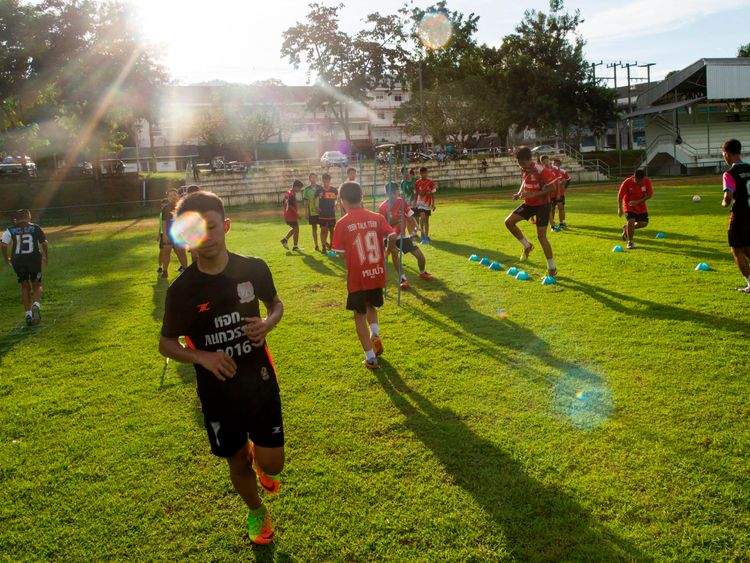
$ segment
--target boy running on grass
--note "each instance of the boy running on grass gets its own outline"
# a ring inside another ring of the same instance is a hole
[[[571,181],[571,177],[567,171],[561,167],[563,162],[558,158],[552,159],[552,169],[556,174],[558,178],[558,182],[557,191],[552,200],[550,220],[550,225],[554,227],[555,223],[555,209],[559,210],[560,228],[565,229],[569,228],[566,222],[565,205],[565,192],[568,188]]]
[[[318,242],[319,206],[319,201],[315,191],[320,187],[317,183],[317,176],[314,172],[308,175],[310,184],[303,190],[303,201],[305,204],[306,215],[309,225],[311,225],[313,238],[316,251],[320,250]]]
[[[31,213],[27,208],[16,212],[14,216],[14,226],[8,228],[2,236],[0,244],[4,262],[12,266],[17,276],[18,281],[21,287],[22,301],[25,312],[25,321],[27,325],[38,325],[41,321],[41,296],[42,268],[48,264],[48,245],[46,236],[41,227],[31,222]],[[12,259],[7,252],[10,246]]]
[[[621,185],[618,194],[618,216],[621,217],[624,209],[627,221],[622,230],[622,238],[627,241],[627,249],[635,248],[633,240],[635,229],[647,227],[649,219],[647,207],[645,202],[653,196],[653,189],[650,181],[645,175],[644,170],[638,169],[634,175],[626,179]]]
[[[225,216],[222,200],[213,193],[201,191],[185,196],[177,210],[178,217],[188,213],[198,214],[206,225],[206,237],[197,247],[198,260],[171,284],[167,292],[159,349],[161,354],[177,361],[195,364],[197,387],[211,449],[214,455],[227,459],[232,484],[249,508],[248,526],[250,539],[257,544],[271,543],[274,534],[268,511],[259,497],[256,476],[265,492],[276,493],[280,484],[269,476],[279,474],[284,465],[284,435],[278,382],[265,337],[282,319],[283,306],[277,294],[270,270],[263,260],[228,253],[225,239],[231,223]],[[261,318],[259,304],[262,300],[268,316]],[[187,347],[180,345],[179,336],[184,336]]]
[[[437,184],[427,176],[429,170],[425,167],[419,168],[420,178],[415,181],[416,207],[422,234],[422,244],[429,244],[431,241],[429,227],[430,217],[432,213],[436,208],[434,195],[437,190]]]
[[[388,245],[386,251],[392,252],[396,235],[393,229],[382,215],[362,208],[362,190],[359,184],[346,181],[341,187],[341,200],[346,214],[336,223],[333,238],[333,249],[337,252],[344,253],[346,262],[348,295],[346,308],[353,311],[356,331],[365,354],[364,365],[372,370],[378,367],[377,357],[383,353],[383,347],[379,332],[377,308],[383,306],[383,289],[386,285],[385,260],[383,242],[387,237]]]
[[[293,184],[292,189],[286,192],[284,198],[284,218],[290,230],[285,237],[280,240],[285,249],[288,249],[288,238],[293,237],[293,251],[300,251],[298,244],[299,238],[299,233],[297,197],[297,193],[302,192],[303,186],[302,181],[295,180]]]
[[[739,140],[732,139],[725,142],[722,148],[723,158],[731,168],[723,174],[723,188],[724,192],[722,206],[727,207],[732,203],[728,232],[728,241],[736,264],[747,283],[746,287],[737,289],[746,293],[750,293],[750,232],[750,164],[742,162],[741,157],[742,146]]]
[[[394,265],[395,271],[399,271],[400,250],[403,254],[412,253],[417,260],[420,273],[419,277],[426,280],[432,280],[433,276],[426,271],[426,260],[424,254],[413,242],[411,236],[407,234],[407,230],[415,236],[417,232],[417,226],[413,211],[401,196],[400,190],[393,182],[390,187],[388,199],[381,203],[378,211],[388,222],[394,230],[397,236],[396,241],[390,254]],[[410,287],[406,276],[403,270],[399,281],[401,289],[406,289]]]
[[[316,196],[319,201],[319,222],[321,229],[322,252],[325,253],[332,245],[332,235],[336,222],[336,204],[338,200],[338,190],[330,185],[331,177],[327,172],[322,175],[323,186],[316,189]]]
[[[177,189],[171,188],[167,191],[166,196],[168,201],[166,205],[162,207],[160,218],[162,222],[162,233],[160,243],[160,254],[161,278],[168,278],[168,271],[172,250],[177,255],[180,265],[178,272],[181,273],[187,268],[187,254],[185,249],[175,245],[170,234],[170,228],[174,220],[175,208],[180,198]]]
[[[547,238],[547,231],[550,215],[549,195],[556,187],[556,177],[553,172],[534,160],[531,151],[528,147],[520,147],[516,154],[517,161],[521,168],[522,182],[520,190],[513,196],[513,200],[524,199],[524,203],[510,214],[505,220],[506,227],[523,246],[522,261],[526,260],[533,249],[533,245],[524,236],[517,223],[535,216],[536,224],[537,238],[545,254],[549,276],[555,277],[557,273],[551,246]]]

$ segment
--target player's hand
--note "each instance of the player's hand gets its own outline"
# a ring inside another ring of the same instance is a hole
[[[624,214],[623,213],[622,209],[618,209],[618,217],[620,217]]]
[[[247,318],[249,317],[243,317],[243,319],[247,324],[242,327],[248,339],[249,339],[253,346],[258,347],[263,345],[266,335],[274,328],[264,319],[257,317]]]
[[[521,194],[519,193],[517,193],[513,195],[513,200],[518,200],[521,196]]]
[[[215,377],[221,381],[226,381],[226,379],[233,378],[236,373],[237,365],[234,360],[223,351],[209,352],[201,352],[199,359],[199,364],[212,373]]]

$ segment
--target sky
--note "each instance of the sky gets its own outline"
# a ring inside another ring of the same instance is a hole
[[[159,45],[163,63],[177,83],[187,84],[215,80],[243,83],[275,78],[289,85],[302,85],[308,83],[304,69],[295,70],[280,54],[283,31],[305,18],[308,0],[199,0],[128,0],[132,7],[134,20],[148,42]],[[750,0],[736,0],[732,3],[709,2],[705,0],[570,0],[564,4],[569,12],[579,9],[585,22],[578,28],[586,41],[585,56],[591,62],[605,62],[597,70],[597,76],[613,76],[613,69],[606,70],[607,62],[655,63],[651,70],[652,79],[659,79],[672,70],[679,70],[702,58],[736,56],[738,46],[750,42],[747,23],[750,12]],[[481,43],[499,45],[503,36],[513,32],[527,8],[548,11],[548,1],[510,2],[506,0],[448,0],[448,8],[468,14],[472,12],[479,16],[477,40]],[[363,16],[375,10],[385,13],[395,12],[403,4],[404,0],[348,0],[341,14],[342,28],[355,32],[362,28]],[[631,69],[632,77],[646,77],[644,68]],[[619,86],[625,83],[625,69],[619,69],[617,78]],[[426,8],[435,2],[414,0],[415,5]]]

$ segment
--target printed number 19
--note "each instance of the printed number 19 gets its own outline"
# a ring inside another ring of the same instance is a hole
[[[369,231],[364,236],[364,243],[363,245],[362,235],[358,233],[354,242],[359,256],[360,264],[364,264],[366,260],[371,264],[378,264],[381,259],[381,252],[377,232],[373,231]]]

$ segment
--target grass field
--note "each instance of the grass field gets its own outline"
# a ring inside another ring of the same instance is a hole
[[[536,249],[526,267],[533,279],[525,283],[466,261],[474,253],[516,266],[520,247],[501,224],[514,205],[508,197],[440,202],[432,225],[434,244],[424,248],[434,282],[418,280],[413,259],[406,259],[413,289],[402,294],[399,308],[393,283],[380,317],[386,351],[379,371],[364,370],[351,319],[343,306],[346,294],[342,260],[284,251],[278,241],[286,229],[279,216],[236,216],[228,241],[232,251],[263,257],[270,265],[286,314],[268,340],[281,380],[288,458],[279,494],[267,500],[277,532],[274,545],[254,548],[245,536],[246,511],[230,484],[224,462],[210,455],[195,390],[193,366],[165,364],[156,351],[166,285],[156,279],[156,220],[51,228],[50,267],[45,273],[44,324],[24,330],[15,279],[6,267],[0,284],[0,560],[340,560],[725,561],[750,559],[750,474],[749,297],[734,290],[741,282],[725,243],[726,217],[716,185],[656,186],[648,229],[637,232],[637,249],[620,254],[610,252],[621,240],[613,187],[569,193],[569,232],[550,234],[559,270],[559,285],[542,287],[543,255]],[[308,228],[303,229],[302,246],[312,247]],[[713,271],[693,271],[704,260]]]

